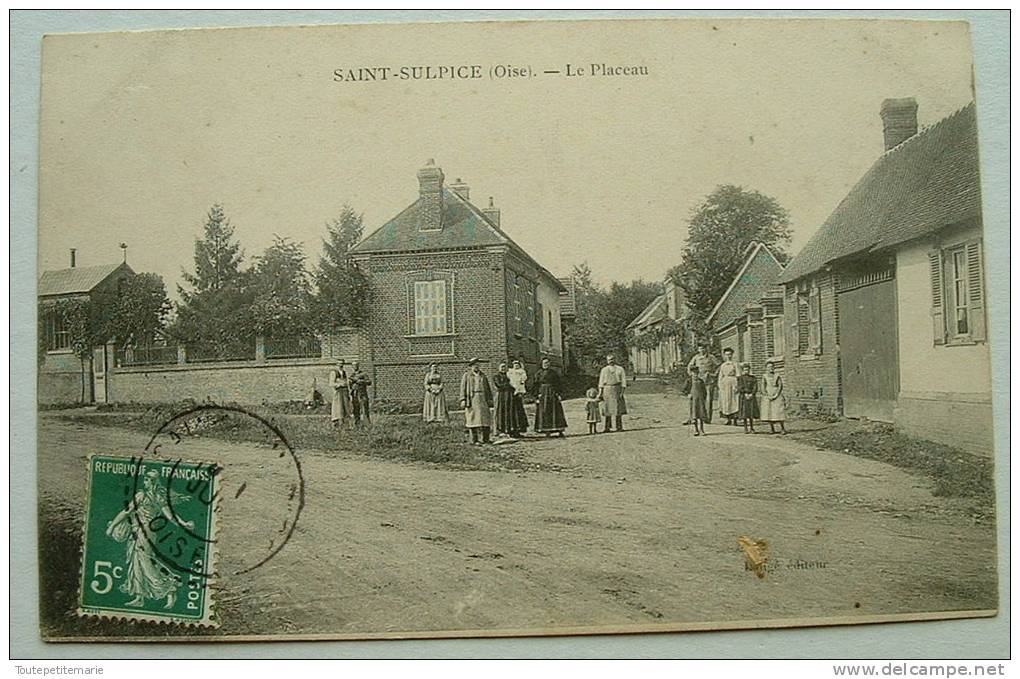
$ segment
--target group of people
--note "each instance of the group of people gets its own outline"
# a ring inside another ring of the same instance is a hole
[[[493,429],[498,437],[516,440],[531,428],[525,405],[525,397],[530,391],[535,397],[533,432],[549,437],[555,435],[564,437],[567,423],[562,403],[563,389],[561,376],[550,364],[549,358],[542,359],[540,369],[530,377],[520,360],[500,364],[491,379],[482,371],[479,358],[468,360],[468,368],[461,377],[458,398],[473,445],[483,445],[491,442]],[[589,390],[587,417],[590,433],[597,433],[599,418],[604,417],[606,431],[623,430],[622,416],[627,412],[623,393],[627,383],[624,368],[616,364],[614,356],[608,356],[606,367],[601,371],[598,389]],[[431,364],[425,376],[422,415],[424,422],[445,422],[450,420],[443,380],[436,364]],[[590,405],[594,399],[595,411]]]
[[[776,371],[774,361],[766,361],[766,373],[760,378],[754,376],[748,363],[737,364],[733,360],[733,348],[723,349],[723,362],[718,362],[709,352],[707,346],[701,346],[687,366],[691,381],[690,396],[690,415],[689,422],[693,427],[695,436],[705,435],[704,424],[712,422],[713,404],[717,392],[720,413],[726,420],[726,424],[736,426],[742,423],[746,433],[755,433],[754,425],[755,419],[770,424],[771,433],[777,433],[776,426],[785,434],[785,398],[782,378]]]
[[[564,436],[567,424],[562,404],[563,389],[561,377],[546,357],[532,379],[520,360],[500,363],[491,379],[481,370],[479,358],[471,358],[460,380],[458,399],[472,443],[480,445],[491,443],[493,428],[498,438],[517,439],[532,427],[525,405],[525,396],[530,392],[536,397],[533,430],[537,434]],[[713,423],[713,406],[718,396],[719,412],[728,425],[744,426],[745,433],[755,433],[755,420],[768,423],[772,433],[786,433],[785,398],[782,379],[771,360],[766,363],[766,373],[759,378],[753,375],[749,363],[734,363],[732,348],[724,349],[721,363],[702,345],[686,367],[690,376],[690,408],[688,424],[692,425],[695,436],[705,435],[704,425]],[[599,376],[598,386],[586,391],[586,420],[589,434],[599,433],[598,424],[604,422],[603,432],[623,431],[623,416],[628,412],[625,397],[627,378],[625,369],[616,363],[615,355],[608,355]],[[369,387],[373,381],[356,361],[349,365],[341,358],[329,375],[332,388],[331,420],[335,428],[371,423]],[[450,417],[443,378],[437,364],[431,364],[425,374],[422,418],[426,423],[447,422]]]
[[[339,359],[330,374],[330,384],[332,388],[331,421],[335,428],[349,427],[352,417],[355,426],[371,423],[369,387],[373,382],[368,374],[361,369],[358,362],[353,362],[349,369],[344,359]]]

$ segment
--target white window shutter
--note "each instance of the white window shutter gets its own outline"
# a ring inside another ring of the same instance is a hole
[[[973,241],[966,244],[968,304],[968,312],[970,323],[970,338],[975,341],[984,341],[986,337],[986,331],[982,253],[980,241]]]
[[[931,309],[933,336],[934,345],[944,345],[946,341],[946,331],[943,278],[943,259],[941,250],[936,250],[929,251],[929,263],[931,298]]]

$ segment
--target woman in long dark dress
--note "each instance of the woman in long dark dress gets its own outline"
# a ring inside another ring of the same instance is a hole
[[[492,384],[496,392],[495,407],[495,426],[498,433],[516,438],[527,425],[526,419],[522,422],[515,406],[515,387],[507,373],[507,367],[506,363],[501,363],[496,374],[492,377]]]
[[[751,374],[751,366],[747,363],[742,363],[741,368],[742,373],[737,379],[739,399],[738,419],[742,420],[746,433],[755,433],[754,426],[754,420],[760,418],[758,398],[758,379]]]
[[[549,359],[542,359],[541,368],[535,376],[535,383],[538,395],[535,422],[535,431],[549,436],[553,433],[557,433],[562,437],[567,426],[564,412],[560,401],[562,389],[559,373],[549,367]]]

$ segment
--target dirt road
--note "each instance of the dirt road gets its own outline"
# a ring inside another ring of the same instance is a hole
[[[224,634],[290,633],[340,634],[544,628],[652,626],[696,622],[849,616],[995,608],[995,527],[973,524],[962,502],[933,496],[925,480],[885,464],[817,449],[777,436],[748,436],[734,428],[710,425],[707,438],[695,438],[681,425],[682,402],[669,394],[634,394],[626,433],[583,435],[583,401],[568,402],[567,411],[574,430],[568,438],[513,443],[527,459],[544,464],[541,471],[460,471],[318,451],[300,451],[308,502],[292,539],[276,557],[249,575],[231,576],[228,567],[265,538],[252,532],[250,517],[224,501],[220,521],[222,579],[216,597]],[[40,467],[43,510],[73,516],[82,499],[85,454],[92,452],[131,454],[146,444],[146,436],[125,430],[68,423],[42,413],[40,420]],[[191,443],[223,463],[226,477],[257,474],[249,445],[202,440]],[[768,540],[771,557],[764,579],[748,571],[737,538]]]

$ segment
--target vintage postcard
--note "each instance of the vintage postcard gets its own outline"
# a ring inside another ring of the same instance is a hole
[[[843,624],[992,616],[998,611],[986,256],[970,31],[967,22],[730,19],[375,24],[48,35],[43,44],[38,221],[38,495],[41,635],[47,640],[318,639],[613,633]]]

